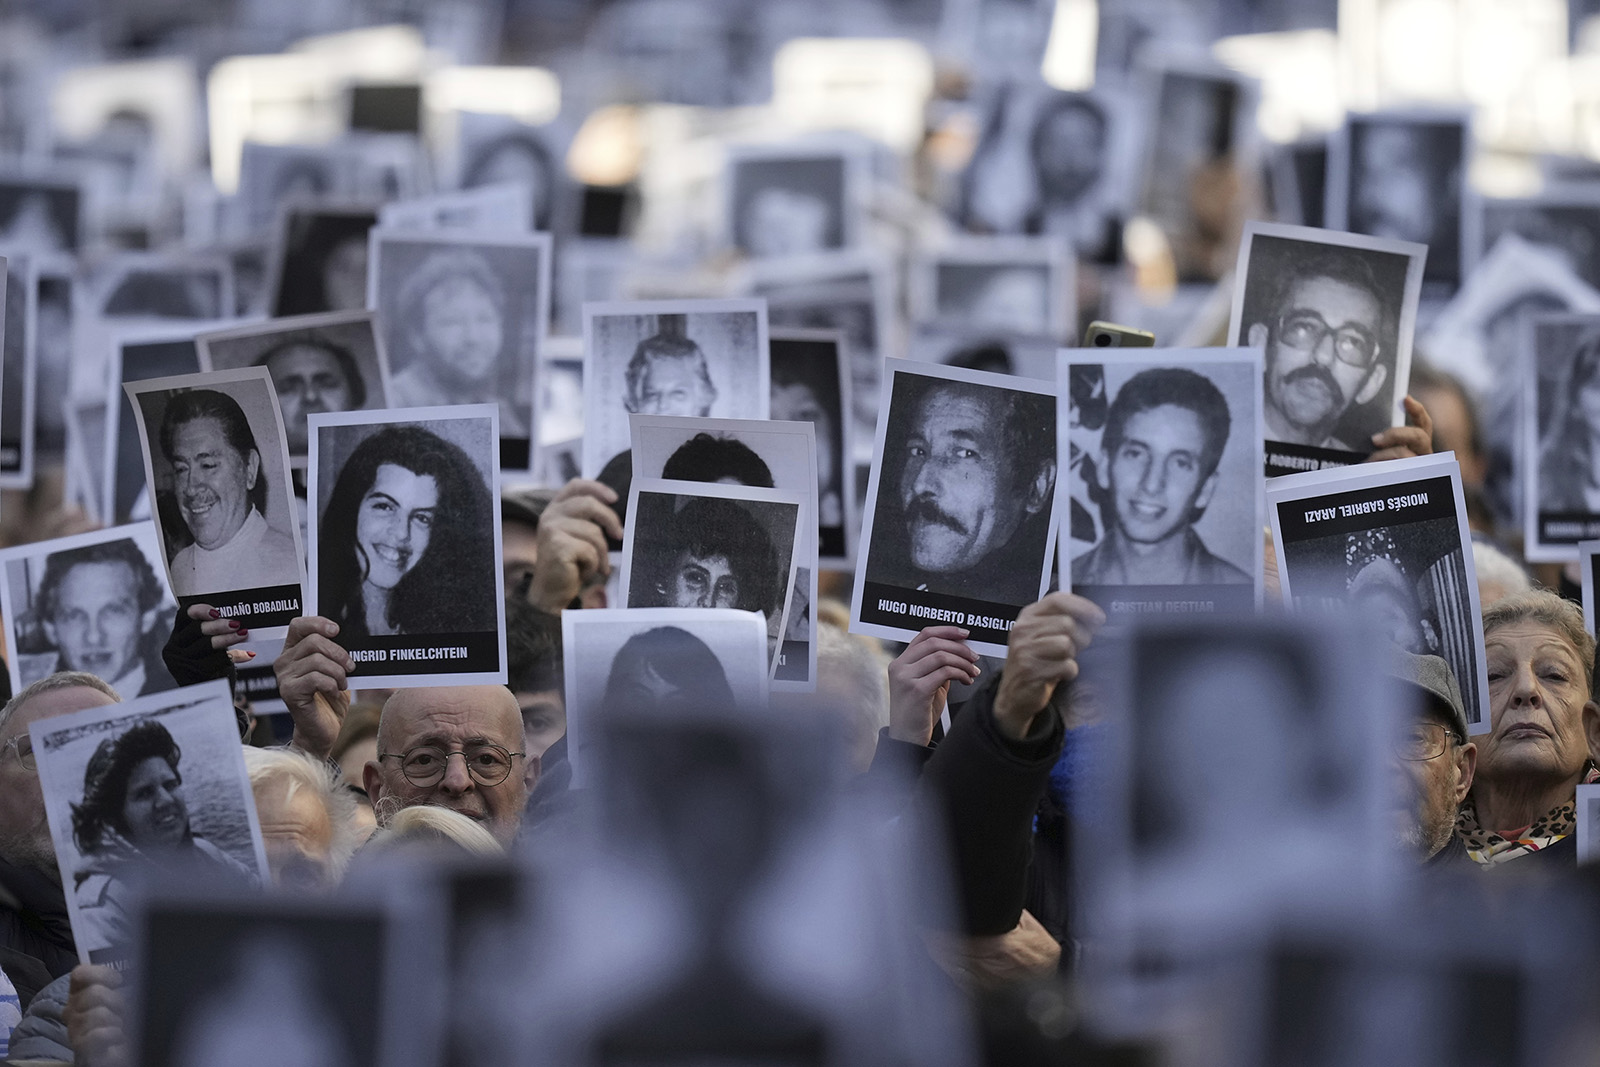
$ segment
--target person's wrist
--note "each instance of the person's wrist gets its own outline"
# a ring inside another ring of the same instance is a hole
[[[891,722],[889,729],[889,737],[893,740],[904,742],[925,747],[932,742],[932,727],[931,723],[924,727]]]

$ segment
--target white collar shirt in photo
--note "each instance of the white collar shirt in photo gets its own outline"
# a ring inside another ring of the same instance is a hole
[[[176,553],[172,560],[172,581],[175,592],[182,596],[201,595],[239,589],[251,589],[290,584],[299,581],[299,563],[293,540],[286,535],[270,528],[259,511],[252,508],[246,521],[230,540],[216,549],[205,549],[194,543]]]

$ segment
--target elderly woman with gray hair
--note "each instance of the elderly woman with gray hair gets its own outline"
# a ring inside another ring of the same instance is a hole
[[[1490,868],[1530,855],[1543,854],[1564,867],[1576,862],[1576,786],[1600,779],[1591,751],[1600,743],[1600,708],[1592,698],[1595,640],[1586,632],[1580,608],[1547,590],[1532,590],[1504,597],[1483,612],[1491,714],[1491,732],[1475,739],[1479,753],[1473,786],[1459,812],[1457,828],[1475,862]]]

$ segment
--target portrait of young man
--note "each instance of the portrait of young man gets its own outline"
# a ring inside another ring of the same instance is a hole
[[[1236,294],[1231,344],[1264,348],[1264,415],[1269,474],[1282,473],[1280,455],[1350,463],[1372,451],[1370,436],[1396,423],[1397,398],[1404,395],[1409,379],[1412,339],[1426,247],[1403,242],[1253,222],[1241,247],[1239,272],[1245,283]]]

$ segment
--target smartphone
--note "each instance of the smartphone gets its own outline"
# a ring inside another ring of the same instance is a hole
[[[1156,344],[1155,333],[1099,320],[1090,323],[1086,330],[1083,347],[1092,348],[1125,347],[1140,347],[1153,348]]]

